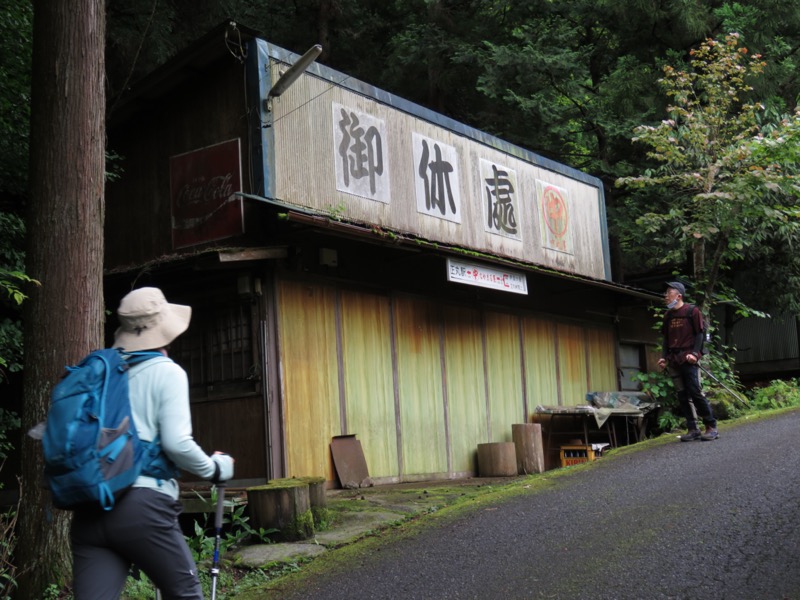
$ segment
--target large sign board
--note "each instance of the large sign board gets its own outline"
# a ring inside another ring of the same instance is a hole
[[[173,247],[177,249],[235,236],[244,233],[242,199],[234,193],[241,191],[241,162],[240,141],[238,138],[173,156],[169,159]]]
[[[265,132],[265,194],[283,202],[325,213],[335,211],[337,217],[491,255],[610,281],[603,189],[599,180],[511,145],[319,65],[314,65],[274,102],[263,120],[272,124]],[[258,52],[264,68],[276,78],[282,63],[269,54],[275,48],[265,45]]]

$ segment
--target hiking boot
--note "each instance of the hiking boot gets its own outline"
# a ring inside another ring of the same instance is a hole
[[[701,432],[698,430],[692,430],[685,434],[680,437],[680,442],[686,442],[693,441],[701,439]]]
[[[717,429],[711,429],[707,428],[705,432],[699,438],[703,441],[711,441],[716,440],[719,436]]]

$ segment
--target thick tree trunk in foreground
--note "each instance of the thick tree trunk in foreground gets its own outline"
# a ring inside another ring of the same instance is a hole
[[[102,285],[104,198],[105,113],[104,69],[105,6],[102,0],[36,0],[34,8],[34,38],[31,123],[30,206],[28,220],[27,273],[42,284],[31,292],[25,307],[25,388],[22,420],[23,432],[46,417],[51,389],[67,365],[74,363],[92,348],[102,347],[103,301]],[[70,574],[69,513],[53,509],[48,493],[42,486],[43,465],[40,444],[26,437],[22,445],[23,477],[17,565],[21,572],[18,598],[38,600],[49,583],[62,584]]]

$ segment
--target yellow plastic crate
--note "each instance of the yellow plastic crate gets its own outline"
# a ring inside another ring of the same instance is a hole
[[[595,460],[596,458],[595,452],[591,446],[583,445],[565,445],[560,448],[561,467],[571,466]]]

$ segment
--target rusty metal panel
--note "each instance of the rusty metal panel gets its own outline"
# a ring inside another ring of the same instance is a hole
[[[314,284],[282,280],[277,286],[280,378],[285,430],[287,477],[323,476],[330,481],[336,479],[328,448],[331,438],[342,433],[340,424],[338,364],[337,355],[335,308],[335,291],[330,287]]]
[[[393,306],[395,333],[403,466],[403,474],[418,474],[443,473],[448,471],[446,429],[442,379],[442,364],[440,348],[440,325],[441,313],[437,304],[429,300],[401,296],[394,299]]]
[[[578,325],[563,323],[557,323],[556,328],[556,336],[558,347],[558,360],[561,395],[561,404],[565,406],[572,406],[586,404],[585,399],[589,384],[588,379],[586,349],[586,332],[584,327]]]
[[[367,487],[370,483],[368,467],[360,441],[354,435],[334,436],[330,444],[331,452],[337,476],[341,487],[348,488]]]
[[[489,436],[487,420],[485,382],[482,343],[482,330],[480,314],[477,310],[454,306],[446,306],[444,310],[445,368],[446,368],[449,427],[452,457],[451,467],[454,472],[476,472],[477,444],[488,442]]]
[[[304,74],[279,98],[273,100],[271,113],[266,117],[272,124],[274,148],[264,154],[274,160],[268,194],[284,202],[351,220],[410,233],[430,239],[602,279],[610,279],[606,253],[604,196],[599,181],[562,165],[552,164],[477,131],[471,138],[444,117],[418,107],[411,113],[333,82],[329,77],[345,77],[320,67]],[[438,189],[453,190],[448,199],[432,197],[436,187],[429,182],[446,176],[448,185],[441,181]],[[286,65],[272,62],[273,81]],[[507,215],[513,209],[513,218],[499,225],[499,214]],[[434,165],[446,164],[447,174],[434,173]],[[496,203],[501,196],[513,206],[502,207]],[[369,177],[371,188],[360,179]]]
[[[609,328],[587,328],[589,383],[587,391],[614,391],[619,389],[617,379],[616,341],[613,330]]]
[[[511,425],[526,422],[521,359],[519,317],[512,315],[493,312],[487,312],[484,317],[486,336],[486,374],[488,387],[492,442],[513,442]]]
[[[532,414],[537,405],[560,405],[557,365],[557,351],[555,337],[555,324],[551,321],[529,317],[523,317],[522,324],[524,345],[525,379],[527,391],[529,414]]]
[[[399,475],[397,440],[397,425],[392,374],[392,356],[389,299],[385,296],[353,291],[342,291],[340,296],[343,364],[346,410],[347,434],[356,434],[361,442],[371,475],[375,478],[393,477]]]

